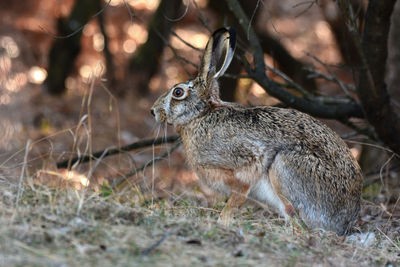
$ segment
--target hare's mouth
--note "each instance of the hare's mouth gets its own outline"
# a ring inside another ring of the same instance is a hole
[[[158,122],[162,122],[163,124],[166,120],[166,114],[164,110],[156,109],[152,111],[153,116],[154,114],[155,120]]]

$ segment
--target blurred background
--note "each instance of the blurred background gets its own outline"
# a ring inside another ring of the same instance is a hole
[[[200,56],[212,31],[223,26],[234,26],[239,32],[238,53],[247,55],[251,52],[247,37],[224,1],[146,0],[61,0],[51,1],[39,0],[11,1],[0,0],[0,172],[11,180],[19,178],[22,169],[37,183],[80,188],[90,185],[96,190],[138,168],[129,183],[143,189],[153,188],[162,197],[178,191],[197,195],[197,180],[186,165],[182,146],[170,154],[165,154],[170,145],[150,146],[83,164],[70,164],[70,172],[56,167],[56,163],[72,157],[140,141],[175,134],[171,127],[157,125],[149,111],[155,99],[173,85],[196,75]],[[248,0],[240,1],[259,37],[266,61],[270,67],[267,74],[279,84],[285,84],[285,77],[299,85],[307,91],[320,96],[345,97],[357,84],[354,71],[361,61],[350,38],[348,29],[335,2],[330,0],[314,1],[274,0],[266,1]],[[344,138],[361,165],[365,175],[364,197],[378,203],[392,204],[396,202],[399,191],[399,166],[393,153],[374,137],[363,119],[355,119],[345,122],[333,119],[324,121]],[[286,105],[270,95],[252,79],[248,79],[240,61],[236,58],[220,82],[222,99],[249,105]],[[394,30],[390,34],[387,82],[397,114],[399,110],[400,93],[397,88],[400,64],[399,42],[400,34]],[[355,0],[352,4],[358,15],[360,30],[368,1]],[[152,168],[149,163],[164,152],[165,157]],[[286,88],[294,94],[299,94],[292,88]],[[393,23],[399,23],[394,15]]]

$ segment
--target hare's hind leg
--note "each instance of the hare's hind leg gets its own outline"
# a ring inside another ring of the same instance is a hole
[[[269,173],[273,181],[276,178],[277,191],[290,202],[298,216],[307,227],[311,229],[320,228],[329,229],[331,224],[328,209],[336,200],[331,197],[328,190],[324,186],[320,179],[324,175],[318,168],[318,159],[310,156],[306,156],[295,151],[286,151],[288,152],[278,154],[270,168]]]
[[[279,211],[292,226],[298,232],[303,232],[302,230],[307,228],[303,221],[301,219],[297,212],[292,204],[282,191],[282,186],[283,188],[282,182],[280,178],[276,172],[272,168],[269,173],[269,178],[273,189],[277,196],[281,202],[281,205],[279,205]]]
[[[230,179],[227,183],[230,187],[230,195],[228,200],[219,217],[218,222],[219,223],[226,226],[229,226],[232,216],[232,209],[236,209],[238,208],[246,201],[250,186],[247,184],[245,184],[236,179]]]

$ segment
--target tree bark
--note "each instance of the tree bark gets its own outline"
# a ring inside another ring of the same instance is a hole
[[[138,83],[137,88],[140,95],[144,96],[148,94],[149,90],[148,86],[151,78],[156,74],[159,66],[159,60],[161,56],[167,40],[169,39],[170,31],[174,23],[172,19],[178,17],[181,5],[181,0],[162,0],[159,5],[148,26],[148,40],[139,48],[137,53],[135,54],[130,63],[130,72],[137,74]]]
[[[358,92],[364,112],[368,121],[375,129],[380,139],[390,148],[399,155],[400,153],[400,118],[393,110],[385,81],[385,74],[388,49],[388,37],[390,25],[390,20],[396,0],[370,0],[366,15],[366,19],[362,42],[362,55],[363,65],[359,73]]]
[[[75,34],[67,38],[57,38],[54,43],[50,51],[49,57],[48,76],[45,82],[45,87],[50,94],[57,95],[61,95],[66,91],[65,84],[65,80],[73,68],[75,60],[81,50],[80,41],[82,31],[80,31]],[[101,8],[101,0],[77,0],[67,20],[61,19],[58,21],[59,35],[63,36],[72,33],[80,26],[85,24],[92,15]]]
[[[361,64],[361,60],[358,52],[354,42],[348,40],[352,40],[352,37],[346,24],[346,20],[345,19],[338,9],[337,5],[333,1],[329,0],[325,0],[321,2],[321,8],[325,19],[328,23],[336,40],[339,50],[345,63],[350,66],[358,66]],[[359,11],[359,25],[362,25],[364,20],[365,10],[361,0],[350,0],[353,10]]]

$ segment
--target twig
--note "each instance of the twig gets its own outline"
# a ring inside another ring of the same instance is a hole
[[[381,170],[373,172],[364,175],[364,180],[363,187],[364,189],[381,180],[380,171]],[[394,172],[398,172],[400,170],[400,166],[394,166],[389,169],[389,175]]]
[[[188,5],[187,3],[186,8],[183,14],[177,18],[176,19],[174,18],[168,18],[168,17],[164,15],[164,18],[169,21],[172,22],[177,22],[184,18],[186,15],[189,9],[190,4],[188,1]],[[181,2],[184,4],[184,1]]]
[[[183,62],[192,66],[198,69],[199,66],[193,62],[179,55],[175,48],[168,42],[164,43],[170,48],[174,55],[180,62],[181,63]],[[184,65],[181,64],[185,71],[189,76],[191,76],[190,72],[188,72],[184,66]]]
[[[340,87],[344,92],[347,96],[351,97],[351,95],[344,83],[339,79],[335,76],[325,63],[320,60],[317,56],[306,53],[306,54],[317,62],[322,66],[324,67],[326,71],[330,74],[332,79],[333,79],[335,83],[339,85]]]
[[[129,5],[126,0],[124,0],[124,4],[126,8],[128,11],[130,18],[131,24],[133,24],[133,22],[134,14],[129,6]]]
[[[266,64],[266,68],[283,79],[288,84],[280,84],[274,81],[275,83],[280,85],[281,86],[289,88],[292,88],[298,91],[303,94],[305,98],[311,100],[311,101],[323,104],[343,104],[350,103],[356,101],[352,98],[341,98],[335,97],[321,96],[317,96],[311,93],[302,87],[302,86],[295,82],[285,74],[281,72],[281,71]]]
[[[379,174],[380,179],[382,186],[384,185],[383,176],[383,170],[390,162],[395,156],[394,152],[385,163],[381,166]]]
[[[148,167],[153,165],[155,163],[163,159],[169,155],[176,149],[181,145],[181,141],[179,139],[177,142],[166,151],[159,156],[154,158],[145,164],[140,167],[133,170],[122,177],[118,178],[114,178],[113,181],[111,188],[112,189],[119,185],[126,180],[139,172],[144,170]]]
[[[97,168],[101,161],[104,157],[107,152],[107,148],[102,154],[96,161],[94,165],[89,171],[88,176],[87,174],[87,178],[91,183],[91,179],[96,168]],[[86,185],[84,189],[85,190],[83,190],[79,200],[79,202],[77,210],[77,216],[79,216],[84,203],[84,201],[86,193],[88,187]]]
[[[360,134],[362,134],[374,141],[378,141],[378,137],[377,137],[376,133],[373,128],[365,127],[367,128],[361,128],[349,120],[339,120],[341,123],[351,128]]]
[[[223,76],[223,77],[235,79],[251,79],[251,77],[247,75],[234,74],[226,73]]]
[[[256,7],[255,7],[251,16],[247,31],[247,39],[249,39],[249,33],[252,22],[256,14],[257,10],[259,6],[260,0],[257,0]]]
[[[118,148],[109,149],[103,156],[106,157],[124,152],[126,152],[137,149],[147,147],[153,145],[159,145],[163,143],[173,143],[179,139],[179,135],[173,135],[165,138],[163,137],[155,139],[148,139],[137,142]],[[93,153],[92,155],[85,155],[76,157],[70,160],[72,164],[78,164],[87,162],[92,159],[96,159],[102,156],[105,150],[101,150]],[[68,167],[69,160],[65,160],[67,161],[58,162],[57,165],[58,168],[64,168]]]
[[[110,82],[113,86],[115,83],[115,67],[113,61],[113,57],[109,49],[109,38],[106,31],[105,26],[105,17],[103,13],[99,14],[98,21],[99,27],[104,39],[104,44],[103,51],[106,63],[106,67],[108,75],[106,75],[110,78]],[[125,1],[127,0],[124,0],[125,4],[126,3]],[[129,7],[127,7],[128,9],[129,11]]]
[[[163,236],[151,246],[142,251],[141,256],[146,256],[148,255],[164,241],[166,240],[166,238],[174,234],[176,232],[174,231],[168,231],[167,233],[163,234]]]
[[[364,145],[376,148],[381,150],[384,151],[395,154],[396,157],[399,158],[400,158],[400,155],[395,153],[394,151],[389,148],[385,147],[381,145],[378,145],[370,143],[364,142],[353,140],[347,140],[347,142],[352,143],[363,145]]]
[[[399,109],[400,109],[400,102],[399,102],[396,100],[392,98],[391,97],[391,101],[393,105],[393,106]]]
[[[166,46],[170,48],[174,55],[178,60],[178,61],[188,76],[192,76],[191,74],[186,68],[184,64],[185,63],[191,65],[197,69],[198,67],[198,65],[183,57],[179,55],[175,48],[171,45],[167,39],[160,33],[158,29],[154,28],[153,29],[154,31],[164,43]]]
[[[193,3],[197,10],[198,10],[199,18],[200,21],[211,34],[213,31],[212,27],[211,27],[207,21],[207,20],[203,14],[202,13],[196,1],[197,0],[193,0]]]
[[[375,228],[388,240],[388,241],[400,251],[400,247],[395,243],[378,227]]]
[[[229,8],[234,14],[237,17],[240,24],[244,31],[248,33],[249,41],[254,51],[253,55],[253,59],[256,71],[260,72],[265,73],[265,68],[264,55],[259,39],[258,39],[254,30],[251,26],[248,18],[244,11],[240,5],[237,0],[226,0]]]
[[[171,34],[176,37],[183,43],[189,47],[197,51],[202,52],[203,52],[203,49],[198,48],[194,46],[186,41],[175,32],[176,31],[171,30]]]
[[[266,64],[267,71],[268,70],[269,70],[280,77],[292,86],[292,88],[296,89],[297,90],[305,96],[307,97],[311,96],[311,94],[301,86],[292,80],[286,75],[277,69]]]
[[[311,9],[314,4],[318,4],[317,1],[319,0],[312,0],[310,1],[306,1],[298,3],[292,6],[292,8],[296,8],[304,5],[308,5],[307,7],[294,17],[299,17],[304,14],[310,9]]]
[[[361,133],[356,132],[358,131],[354,131],[346,134],[341,135],[340,137],[343,139],[348,139],[356,136],[360,134]]]
[[[109,0],[103,8],[92,16],[91,16],[87,22],[79,27],[74,31],[71,33],[67,35],[58,35],[52,34],[42,26],[39,25],[39,28],[45,32],[48,35],[56,39],[66,39],[76,34],[80,31],[92,20],[104,12],[106,8],[110,5],[111,1],[112,0]]]
[[[16,201],[16,210],[18,210],[20,197],[21,196],[22,184],[23,178],[25,173],[25,169],[27,164],[27,160],[30,147],[31,141],[29,138],[26,144],[24,159],[24,163],[21,170],[20,178],[18,186],[18,189]]]
[[[354,85],[345,83],[341,81],[339,85],[338,81],[338,78],[334,76],[323,73],[311,68],[306,69],[311,73],[306,77],[311,78],[320,78],[333,82],[337,84],[340,86],[344,86],[347,90],[352,92],[356,92],[356,88]]]
[[[178,62],[189,77],[193,76],[192,75],[186,68],[186,67],[184,63],[191,65],[197,69],[198,67],[198,65],[183,57],[179,55],[175,48],[170,44],[170,43],[155,26],[151,28],[153,30],[166,46],[170,48],[174,55],[178,60]],[[143,20],[138,17],[137,16],[137,20],[141,22],[143,22]],[[170,32],[173,33],[173,31]]]

